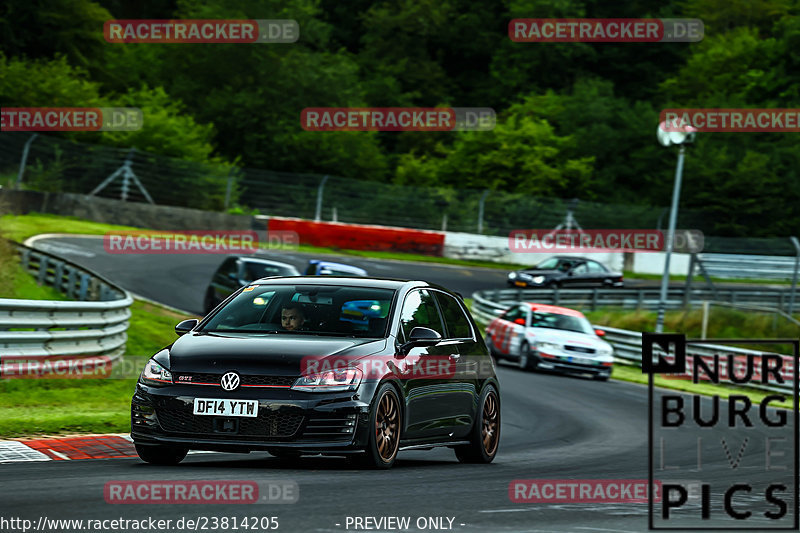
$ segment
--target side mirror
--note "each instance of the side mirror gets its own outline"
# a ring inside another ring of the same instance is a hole
[[[399,348],[400,354],[405,355],[411,349],[417,347],[425,347],[437,345],[442,339],[441,334],[432,329],[418,326],[412,329],[409,336],[409,341],[403,344]]]
[[[514,323],[520,325],[525,326],[525,319],[523,318],[518,318],[514,320]]]
[[[606,335],[606,333],[604,330],[598,329],[593,330],[598,337],[602,337]]]
[[[175,326],[175,331],[177,335],[181,336],[191,331],[198,323],[198,319],[188,319],[181,322]]]

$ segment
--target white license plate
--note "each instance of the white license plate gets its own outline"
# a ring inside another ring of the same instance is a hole
[[[252,400],[221,399],[205,398],[194,398],[194,404],[193,415],[200,415],[224,416],[233,417],[257,417],[258,413],[258,400]]]

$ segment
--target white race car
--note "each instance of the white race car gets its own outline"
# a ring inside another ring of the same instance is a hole
[[[605,381],[609,378],[614,360],[612,346],[599,337],[605,333],[594,328],[581,312],[563,307],[524,302],[511,307],[489,324],[486,330],[486,342],[495,358],[516,361],[522,369],[537,369],[590,374],[596,379]]]

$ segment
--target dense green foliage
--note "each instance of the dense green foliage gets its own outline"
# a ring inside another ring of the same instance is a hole
[[[800,108],[800,0],[627,0],[619,3],[596,0],[287,0],[196,0],[124,2],[117,0],[6,0],[0,8],[0,102],[5,106],[137,106],[144,110],[146,125],[141,131],[70,134],[74,139],[174,156],[197,162],[294,172],[319,173],[401,185],[490,189],[539,197],[577,198],[612,204],[668,205],[673,179],[675,151],[658,146],[654,137],[660,109],[678,107]],[[682,209],[705,211],[702,228],[707,234],[737,236],[783,236],[796,234],[800,219],[800,137],[792,133],[720,133],[700,135],[687,154]],[[706,23],[703,42],[650,44],[514,43],[507,36],[508,21],[518,17],[697,17]],[[313,106],[431,106],[494,107],[499,121],[493,132],[432,133],[306,132],[300,126],[300,111]],[[114,19],[246,18],[297,19],[302,35],[296,44],[107,44],[101,34],[104,21]],[[217,185],[205,198],[187,198],[187,205],[218,207],[225,190]]]

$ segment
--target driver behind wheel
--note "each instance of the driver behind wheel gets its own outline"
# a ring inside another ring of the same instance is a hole
[[[297,303],[294,302],[284,305],[281,311],[281,326],[288,331],[296,331],[301,329],[305,323],[306,319],[302,306]]]

